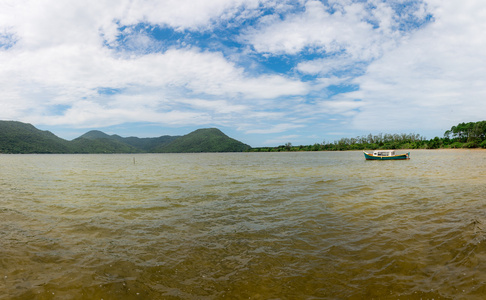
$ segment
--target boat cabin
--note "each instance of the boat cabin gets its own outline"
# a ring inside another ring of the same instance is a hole
[[[373,151],[373,156],[395,156],[395,151],[393,150],[377,150]]]

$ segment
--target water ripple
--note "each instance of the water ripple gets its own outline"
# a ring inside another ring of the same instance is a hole
[[[0,299],[329,299],[484,299],[486,295],[486,228],[485,173],[486,151],[415,151],[412,160],[399,162],[367,162],[359,152],[333,153],[270,153],[137,155],[135,165],[132,155],[3,155],[0,167],[0,270]]]

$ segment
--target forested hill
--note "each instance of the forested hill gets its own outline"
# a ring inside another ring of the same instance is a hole
[[[337,141],[329,143],[323,143],[305,146],[294,146],[290,143],[281,146],[271,147],[252,148],[248,145],[229,137],[216,128],[200,129],[183,136],[163,136],[151,138],[123,137],[116,135],[111,135],[95,130],[89,132],[71,141],[60,138],[48,131],[39,130],[30,124],[13,121],[0,121],[0,153],[174,153],[203,152],[286,151],[331,151],[377,149],[427,149],[450,148],[486,148],[486,121],[461,123],[444,132],[444,137],[438,137],[428,140],[418,134],[385,134],[369,135],[353,138],[343,138]]]
[[[154,149],[154,152],[161,152],[165,153],[172,152],[182,153],[195,152],[243,152],[251,149],[251,147],[236,140],[229,137],[219,130],[215,128],[208,129],[199,129],[189,134],[176,139],[169,143],[160,146]]]
[[[77,140],[103,141],[118,142],[134,148],[141,152],[157,152],[156,149],[164,146],[177,139],[181,136],[171,136],[167,135],[159,137],[151,138],[146,138],[130,137],[124,138],[118,135],[109,135],[97,130],[93,130],[83,135],[76,139]]]
[[[178,152],[176,153],[189,152],[240,152],[249,150],[251,147],[227,136],[218,129],[213,128],[197,130],[184,136],[164,136],[152,138],[122,137],[118,135],[109,135],[99,131],[91,131],[71,141],[68,141],[58,137],[49,131],[43,131],[36,128],[30,124],[14,121],[0,121],[0,153],[159,153]]]
[[[370,134],[353,138],[345,138],[329,143],[317,143],[313,145],[302,146],[295,146],[290,143],[276,147],[263,147],[253,148],[249,151],[258,152],[302,151],[335,151],[358,150],[391,149],[441,149],[464,148],[486,148],[486,121],[479,121],[477,122],[459,123],[458,125],[452,126],[450,130],[445,131],[444,137],[435,137],[432,139],[427,139],[417,134]]]
[[[69,153],[71,149],[69,142],[56,136],[48,131],[42,131],[29,124],[12,121],[0,121],[0,153]]]

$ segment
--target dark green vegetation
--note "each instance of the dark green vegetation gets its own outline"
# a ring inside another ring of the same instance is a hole
[[[317,143],[313,145],[303,146],[294,146],[290,143],[276,147],[268,147],[252,148],[251,151],[258,152],[300,151],[332,151],[355,150],[392,149],[418,149],[461,148],[486,148],[486,121],[481,121],[477,122],[461,123],[445,132],[443,138],[436,137],[432,139],[428,140],[418,134],[386,134],[370,135],[353,138],[343,138],[337,141],[330,143]]]
[[[146,153],[159,152],[157,149],[160,149],[167,145],[171,142],[181,137],[178,136],[167,136],[169,135],[153,138],[146,138],[130,137],[124,138],[118,135],[109,135],[97,130],[92,130],[72,141],[74,142],[80,142],[92,146],[94,144],[109,146],[114,149],[123,149],[119,147],[123,147],[125,148],[122,152],[126,153],[137,152],[148,152]],[[204,129],[208,131],[213,129]],[[86,151],[90,153],[94,151]]]
[[[197,130],[189,134],[182,136],[164,136],[153,138],[122,137],[117,135],[108,135],[100,131],[91,131],[71,141],[68,141],[60,138],[48,131],[42,131],[29,124],[13,121],[0,121],[0,153],[164,153],[203,152],[239,152],[248,151],[251,147],[227,136],[219,130],[214,128]]]
[[[191,152],[239,152],[251,150],[251,147],[231,138],[227,136],[219,130],[214,128],[212,129],[200,129],[176,139],[169,143],[155,148],[155,152],[167,153],[172,152],[184,153]]]
[[[72,148],[69,142],[56,136],[48,131],[42,131],[29,124],[11,121],[0,121],[0,152],[3,153],[70,153]]]
[[[48,131],[42,131],[29,124],[13,121],[0,121],[0,153],[184,153],[207,152],[242,152],[246,151],[259,152],[302,151],[330,151],[388,149],[428,149],[451,148],[486,148],[486,121],[461,123],[446,131],[443,138],[436,137],[428,140],[418,134],[386,134],[370,135],[353,138],[344,138],[331,143],[317,143],[313,145],[302,146],[294,146],[290,143],[276,147],[265,147],[253,148],[227,136],[216,128],[200,129],[183,136],[164,136],[152,138],[124,137],[117,135],[109,135],[99,131],[93,130],[71,141],[64,140]]]
[[[441,147],[446,146],[453,148],[486,148],[486,121],[475,122],[461,123],[456,126],[452,126],[452,128],[444,133],[444,138],[439,141],[443,144],[440,144]]]

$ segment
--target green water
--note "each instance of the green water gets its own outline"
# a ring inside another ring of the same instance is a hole
[[[409,161],[366,161],[360,152],[192,154],[106,155],[0,155],[0,299],[421,299],[486,299],[486,151],[449,150],[445,151],[412,151]]]

